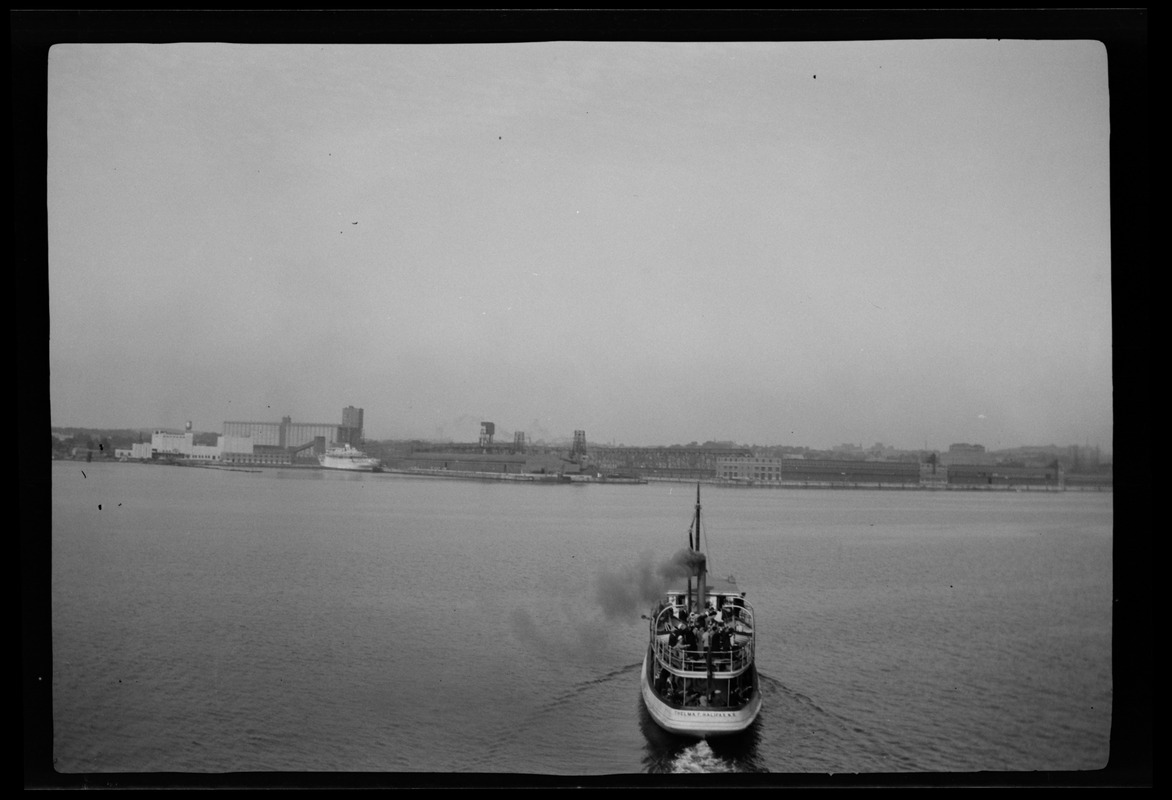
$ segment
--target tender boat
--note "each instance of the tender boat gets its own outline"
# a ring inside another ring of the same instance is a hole
[[[659,726],[674,734],[703,738],[740,733],[755,721],[762,703],[755,661],[755,634],[753,609],[731,575],[725,580],[709,578],[705,558],[700,546],[701,524],[700,488],[698,484],[695,511],[689,534],[688,550],[680,552],[673,561],[682,573],[677,584],[670,585],[649,618],[650,638],[641,673],[641,694],[650,715]]]

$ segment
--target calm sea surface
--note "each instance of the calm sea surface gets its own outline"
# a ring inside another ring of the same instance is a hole
[[[734,574],[756,609],[764,709],[752,729],[733,740],[698,743],[659,731],[641,705],[638,681],[647,632],[635,586],[649,567],[686,546],[696,487],[682,484],[552,486],[421,479],[390,475],[278,469],[250,472],[135,464],[55,462],[52,475],[53,750],[58,772],[258,772],[497,773],[568,776],[685,772],[857,773],[1095,770],[1107,765],[1112,715],[1112,494],[787,490],[703,487],[709,567],[717,575]]]

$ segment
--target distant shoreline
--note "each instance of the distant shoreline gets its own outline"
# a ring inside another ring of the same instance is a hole
[[[666,483],[699,484],[747,489],[816,489],[841,490],[1010,492],[1021,493],[1113,492],[1113,484],[1099,485],[1069,485],[1062,487],[1021,484],[931,484],[807,481],[760,482],[756,481],[731,481],[723,479],[645,476],[640,479],[648,483]],[[636,481],[618,480],[575,481],[555,474],[488,472],[449,470],[412,470],[384,468],[370,473],[407,477],[475,481],[497,481],[559,485],[575,485],[588,483],[640,485]],[[276,469],[317,470],[340,473],[347,470],[331,470],[317,465],[275,464],[258,465],[248,468],[195,461],[173,460],[168,461],[120,460],[104,457],[97,463],[130,463],[190,467],[236,472],[255,473]],[[78,463],[93,463],[78,459],[52,459],[56,461],[74,461]]]

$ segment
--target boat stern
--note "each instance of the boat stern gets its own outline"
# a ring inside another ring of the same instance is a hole
[[[676,708],[662,701],[652,687],[648,676],[650,660],[655,657],[649,647],[645,655],[641,676],[641,692],[645,706],[654,721],[664,730],[678,735],[705,739],[736,734],[744,731],[754,722],[760,710],[762,702],[760,691],[755,691],[751,700],[743,707],[726,709],[701,707]]]

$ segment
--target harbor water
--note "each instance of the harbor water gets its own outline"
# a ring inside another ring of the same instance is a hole
[[[713,575],[733,575],[755,608],[763,711],[747,734],[705,743],[669,736],[651,723],[638,694],[648,609],[636,586],[686,543],[696,486],[678,483],[558,485],[439,480],[384,474],[274,468],[246,471],[142,464],[55,462],[52,468],[52,750],[58,773],[327,773],[593,776],[705,772],[810,774],[1099,770],[1109,761],[1112,716],[1112,494],[703,488],[705,544]]]

